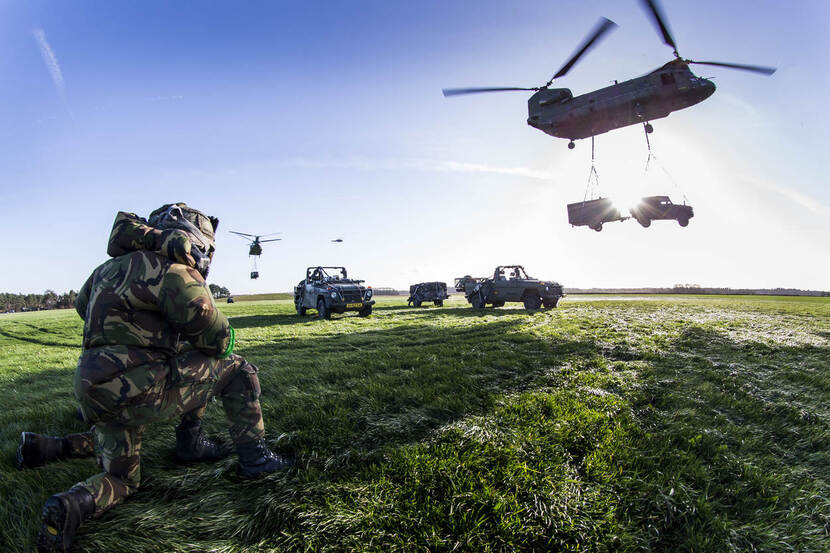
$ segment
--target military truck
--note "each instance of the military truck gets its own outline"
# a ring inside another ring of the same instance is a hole
[[[414,307],[419,307],[425,302],[432,301],[435,306],[443,306],[443,301],[449,297],[447,293],[447,285],[443,282],[427,282],[423,283],[410,285],[410,295],[407,301],[408,305],[414,305]]]
[[[528,276],[523,266],[519,265],[497,266],[492,278],[476,278],[468,275],[455,279],[455,287],[457,291],[464,292],[466,298],[473,308],[479,309],[483,308],[488,304],[498,307],[504,306],[506,302],[523,302],[525,309],[555,308],[563,294],[562,285],[552,281],[541,281]]]
[[[680,226],[686,227],[694,214],[692,207],[684,204],[681,205],[672,203],[668,196],[649,196],[641,199],[637,206],[631,208],[630,213],[643,227],[649,227],[652,220],[677,220]]]
[[[329,319],[332,313],[342,314],[347,311],[357,311],[360,316],[364,317],[370,315],[375,302],[372,298],[373,294],[371,287],[362,286],[363,280],[349,279],[345,267],[330,267],[319,266],[307,268],[305,279],[300,281],[294,290],[294,297],[295,307],[298,315],[304,316],[308,309],[316,309],[318,319]]]

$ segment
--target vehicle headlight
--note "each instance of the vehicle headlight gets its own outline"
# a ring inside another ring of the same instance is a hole
[[[365,293],[365,296],[367,299],[372,297],[373,293],[372,289],[367,289]]]
[[[336,291],[332,291],[331,293],[331,297],[334,298],[338,297],[337,296],[337,292]]]

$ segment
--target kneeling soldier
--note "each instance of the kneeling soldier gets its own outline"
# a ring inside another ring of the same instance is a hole
[[[202,436],[200,419],[209,398],[220,396],[239,458],[239,473],[246,477],[286,469],[292,462],[270,451],[264,441],[264,428],[259,401],[260,389],[256,367],[233,353],[234,331],[223,314],[217,310],[204,282],[214,251],[214,232],[219,221],[183,204],[165,205],[152,213],[147,224],[132,214],[118,213],[107,252],[115,257],[96,268],[79,293],[76,307],[84,319],[83,350],[75,373],[75,393],[85,420],[93,424],[94,439],[104,471],[45,501],[37,543],[40,552],[68,551],[79,525],[89,516],[101,514],[137,490],[140,480],[140,453],[142,429],[148,424],[176,416],[183,417],[177,431],[177,451],[180,433],[186,436],[194,460],[216,454],[216,446]],[[177,344],[183,336],[194,348],[182,353]]]

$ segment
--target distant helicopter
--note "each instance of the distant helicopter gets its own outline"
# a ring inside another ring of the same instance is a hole
[[[331,242],[340,243],[342,243],[344,240],[342,238],[339,238],[331,240]]]
[[[241,236],[249,242],[249,255],[252,259],[252,264],[250,276],[251,279],[257,279],[259,275],[257,264],[259,256],[262,254],[262,243],[283,240],[280,238],[274,238],[266,240],[261,240],[261,238],[282,234],[281,232],[264,235],[254,235],[233,231],[228,231],[234,234]]]
[[[540,87],[500,87],[443,89],[444,97],[474,93],[521,90],[536,91],[528,100],[528,124],[552,136],[569,139],[568,148],[575,148],[574,140],[591,137],[622,127],[643,123],[646,134],[654,131],[649,121],[665,117],[672,112],[692,106],[706,99],[716,91],[713,81],[695,76],[689,68],[689,64],[708,65],[738,69],[770,75],[777,69],[768,67],[708,61],[697,61],[681,58],[656,0],[640,0],[644,7],[650,14],[665,43],[673,48],[674,59],[648,74],[575,97],[567,88],[549,88],[554,80],[565,75],[582,56],[606,33],[617,26],[611,21],[603,17],[577,51],[547,83]]]

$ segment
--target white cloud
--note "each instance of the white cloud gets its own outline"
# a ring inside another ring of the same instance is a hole
[[[46,38],[44,31],[41,29],[34,29],[33,35],[38,45],[45,65],[62,100],[65,100],[65,85],[61,70],[57,59]]]

